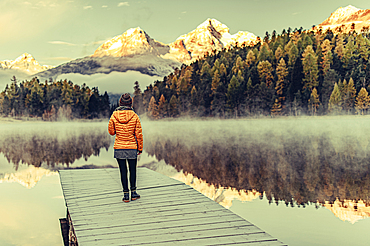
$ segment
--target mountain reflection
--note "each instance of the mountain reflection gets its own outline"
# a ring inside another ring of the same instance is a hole
[[[98,156],[102,147],[108,150],[111,140],[105,129],[99,128],[92,128],[85,125],[76,128],[76,126],[65,126],[61,130],[56,124],[54,129],[47,125],[40,125],[38,129],[16,130],[10,130],[5,132],[1,132],[0,145],[0,152],[4,155],[8,162],[13,163],[16,171],[21,163],[39,167],[45,162],[49,168],[53,168],[59,164],[68,166],[76,160],[82,157],[86,160],[93,155]]]
[[[231,187],[239,190],[256,191],[261,194],[265,193],[269,203],[283,201],[288,206],[305,206],[309,204],[332,204],[336,201],[343,204],[347,201],[361,201],[367,206],[370,206],[370,152],[368,140],[360,141],[356,137],[331,135],[327,133],[322,133],[314,135],[305,135],[292,131],[282,134],[271,131],[255,134],[230,134],[226,132],[218,131],[214,136],[205,140],[197,134],[190,135],[185,133],[183,137],[167,137],[158,133],[156,138],[146,138],[145,149],[150,155],[155,155],[158,160],[162,160],[175,167],[178,171],[182,170],[185,174],[189,173],[217,187]]]

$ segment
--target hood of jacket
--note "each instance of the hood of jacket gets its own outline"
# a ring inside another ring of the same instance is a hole
[[[135,112],[131,110],[118,110],[114,112],[114,116],[117,121],[123,124],[125,124],[131,120],[135,115]]]

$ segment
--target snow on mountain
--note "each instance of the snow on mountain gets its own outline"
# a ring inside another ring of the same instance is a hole
[[[26,73],[30,75],[52,68],[52,66],[43,65],[43,66],[38,63],[33,57],[33,56],[27,53],[25,53],[20,56],[14,60],[8,60],[0,61],[0,67],[4,70],[8,70],[12,69],[13,70],[17,70]]]
[[[248,32],[239,31],[237,34],[231,35],[227,26],[215,19],[207,19],[195,29],[187,34],[182,35],[169,45],[171,48],[169,54],[162,56],[165,58],[176,59],[183,63],[189,64],[194,61],[203,57],[208,53],[210,53],[214,50],[222,50],[222,49],[244,44],[249,45],[253,44],[257,42],[257,36]]]
[[[123,34],[115,37],[107,41],[98,48],[91,57],[102,57],[107,56],[116,57],[135,56],[133,55],[152,54],[158,56],[167,53],[169,50],[169,46],[157,41],[153,39],[141,29],[138,27],[136,28],[132,28],[128,30]]]
[[[118,72],[137,71],[152,76],[165,76],[172,72],[176,67],[180,67],[183,63],[188,64],[203,57],[212,51],[244,44],[248,45],[256,43],[258,37],[251,33],[241,31],[233,35],[230,34],[227,26],[214,19],[208,19],[195,29],[189,33],[181,36],[170,44],[165,44],[152,38],[143,30],[139,27],[129,29],[121,35],[116,36],[107,41],[97,48],[93,55],[79,59],[74,60],[51,69],[37,74],[38,77],[45,78],[55,78],[62,74],[68,74],[73,73],[78,74],[91,75],[97,73],[103,73],[108,74],[114,71]]]
[[[363,28],[370,28],[370,9],[362,10],[355,7],[351,5],[346,6],[348,7],[341,7],[331,14],[330,17],[323,21],[319,26],[324,30],[329,28],[335,31],[341,28],[343,32],[347,32],[351,30],[352,24],[355,24],[355,30],[360,33]]]
[[[91,57],[104,57],[108,56],[113,57],[125,57],[139,55],[146,55],[150,54],[161,57],[165,59],[170,59],[182,63],[188,64],[203,57],[214,50],[220,50],[223,48],[227,48],[245,43],[248,45],[257,42],[257,37],[253,33],[239,31],[237,34],[231,35],[227,26],[214,19],[208,19],[195,29],[187,34],[182,35],[173,42],[167,45],[153,39],[144,31],[138,27],[129,29],[123,34],[115,37],[102,44]]]

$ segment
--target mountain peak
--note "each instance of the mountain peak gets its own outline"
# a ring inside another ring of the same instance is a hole
[[[352,31],[354,25],[356,31],[360,33],[363,28],[368,28],[370,25],[370,9],[362,10],[355,7],[351,5],[347,5],[349,6],[339,8],[334,12],[326,20],[322,22],[319,26],[324,29],[330,28],[331,30],[338,31],[339,29],[344,32]]]
[[[119,57],[130,56],[150,53],[160,55],[168,52],[169,48],[168,46],[151,38],[146,32],[139,27],[131,28],[122,34],[111,39],[102,44],[94,53],[91,57],[106,57],[104,56]]]
[[[216,30],[216,31],[221,34],[230,32],[228,27],[217,20],[215,19],[208,18],[208,19],[199,25],[195,30],[202,30],[206,29],[207,30],[212,29]]]
[[[41,66],[34,58],[31,54],[27,53],[24,53],[18,57],[14,60],[10,60],[0,61],[0,68],[5,69],[14,69],[19,70],[28,74],[33,74],[52,68],[52,66],[46,66],[48,65]]]
[[[353,14],[361,10],[351,5],[347,5],[349,6],[339,8],[334,12],[331,14],[329,18],[322,23],[322,25],[327,25],[331,24],[332,25],[337,23],[342,22],[347,18]]]

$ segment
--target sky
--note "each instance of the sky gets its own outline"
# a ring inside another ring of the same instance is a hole
[[[327,18],[338,8],[352,5],[360,9],[370,9],[370,1],[366,0],[267,0],[168,0],[152,0],[148,1],[134,0],[123,1],[119,0],[16,0],[0,0],[0,60],[13,60],[25,52],[29,53],[42,65],[51,65],[55,66],[72,60],[90,55],[105,41],[115,36],[120,35],[130,28],[140,27],[151,37],[158,41],[168,44],[176,40],[180,35],[185,34],[193,30],[208,18],[213,18],[228,26],[231,34],[235,34],[239,31],[247,31],[263,37],[267,30],[270,34],[275,29],[279,34],[284,29],[302,27],[306,29],[319,24]]]

